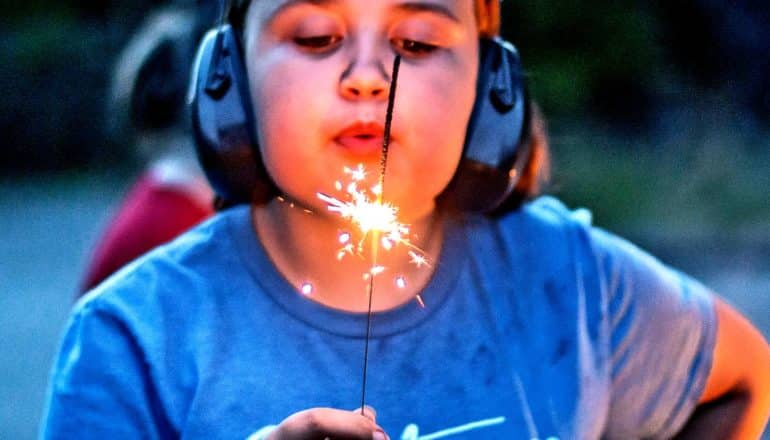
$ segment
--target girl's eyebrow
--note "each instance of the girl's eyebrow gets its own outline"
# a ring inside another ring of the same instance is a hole
[[[330,4],[335,4],[340,3],[340,0],[289,0],[279,6],[269,13],[268,17],[267,22],[271,21],[278,15],[282,12],[297,5],[302,4],[310,4],[314,5],[323,6]]]
[[[426,2],[407,2],[396,4],[393,8],[400,11],[409,12],[429,12],[438,14],[447,18],[455,22],[460,23],[459,19],[451,9],[444,5],[438,3]]]

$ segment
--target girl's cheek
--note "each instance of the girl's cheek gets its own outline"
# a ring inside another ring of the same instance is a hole
[[[464,112],[470,113],[473,97],[475,93],[475,77],[471,76],[459,77],[455,75],[449,75],[444,72],[432,76],[427,79],[422,79],[419,83],[409,84],[410,95],[409,100],[414,106],[411,110],[419,115],[432,118],[442,119],[456,119],[461,117]]]

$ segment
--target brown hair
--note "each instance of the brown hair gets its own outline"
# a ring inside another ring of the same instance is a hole
[[[238,35],[242,35],[245,17],[249,6],[252,0],[232,0],[228,14],[228,21],[235,30]]]
[[[522,203],[538,196],[550,179],[550,154],[545,119],[539,107],[533,102],[529,102],[530,109],[529,126],[526,131],[523,151],[528,152],[528,157],[520,177],[512,193],[495,212],[504,212],[518,208]],[[500,25],[500,9],[499,0],[474,0],[474,11],[476,16],[480,37],[491,38],[499,35]],[[246,13],[251,0],[233,0],[230,9],[228,16],[229,21],[238,34],[242,33]],[[270,191],[264,189],[255,191],[254,203],[264,203],[271,198]]]
[[[546,121],[538,105],[530,101],[529,133],[523,142],[527,144],[523,151],[529,151],[529,156],[522,171],[521,176],[512,193],[501,205],[497,211],[504,212],[517,208],[525,201],[530,200],[540,195],[549,182],[550,178],[551,163]]]

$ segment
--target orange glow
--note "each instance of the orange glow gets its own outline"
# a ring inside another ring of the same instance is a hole
[[[418,268],[430,265],[422,250],[411,243],[409,239],[410,229],[408,225],[398,221],[398,208],[388,203],[382,201],[382,187],[381,182],[367,189],[361,185],[368,174],[362,163],[354,168],[344,167],[343,171],[348,179],[347,183],[338,180],[334,182],[334,189],[344,194],[340,198],[318,192],[317,197],[326,203],[328,211],[335,213],[352,224],[356,230],[356,234],[346,231],[341,231],[336,238],[342,246],[337,252],[336,259],[341,260],[348,255],[362,256],[367,237],[374,237],[372,252],[376,254],[378,246],[385,251],[394,251],[399,245],[406,247],[410,262]],[[368,271],[362,274],[363,279],[367,280],[384,272],[386,268],[375,263]],[[394,279],[397,287],[401,289],[406,288],[408,280],[402,275],[397,275]],[[419,295],[415,298],[423,308],[424,303]],[[354,246],[354,234],[357,240]]]

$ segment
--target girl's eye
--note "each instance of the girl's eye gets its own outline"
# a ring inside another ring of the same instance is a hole
[[[427,55],[436,50],[438,46],[432,44],[406,39],[394,39],[392,42],[396,48],[408,55],[416,56]]]
[[[295,44],[311,51],[321,52],[322,51],[331,49],[337,45],[342,38],[341,36],[335,35],[320,35],[322,36],[302,37],[296,37],[293,39]]]

